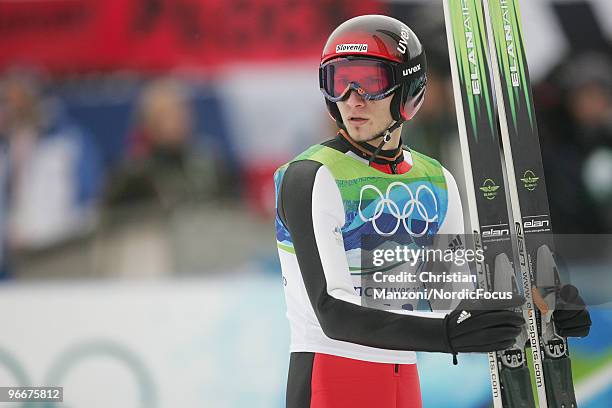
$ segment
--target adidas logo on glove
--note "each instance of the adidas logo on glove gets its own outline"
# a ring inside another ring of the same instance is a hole
[[[462,311],[457,320],[457,324],[459,324],[466,320],[470,317],[471,317],[471,313],[468,312],[464,310],[465,311]]]

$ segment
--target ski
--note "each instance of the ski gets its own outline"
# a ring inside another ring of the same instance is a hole
[[[527,320],[532,313],[528,308],[532,307],[531,290],[516,283],[522,281],[512,261],[517,259],[511,236],[512,229],[504,184],[504,173],[500,148],[499,134],[494,101],[494,89],[482,0],[444,0],[444,11],[455,102],[467,193],[467,205],[475,249],[483,249],[484,261],[476,265],[478,286],[488,291],[511,291],[522,294],[528,300],[520,310]],[[488,354],[493,402],[495,407],[531,407],[535,406],[525,348],[528,339],[533,339],[534,360],[539,366],[538,337],[536,324],[527,326],[517,338],[515,344],[507,350]]]
[[[518,0],[483,0],[487,21],[497,104],[513,219],[519,251],[519,259],[524,290],[531,289],[536,307],[529,310],[530,316],[529,325],[537,324],[538,339],[531,338],[539,406],[544,407],[563,407],[572,408],[577,406],[573,384],[567,340],[556,333],[552,318],[555,305],[555,293],[560,284],[559,274],[553,257],[554,249],[553,235],[534,107],[525,51]],[[536,348],[538,352],[540,367],[535,365]],[[533,347],[536,339],[538,347]]]

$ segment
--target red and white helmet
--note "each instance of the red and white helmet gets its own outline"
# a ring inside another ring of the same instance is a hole
[[[330,115],[343,128],[343,122],[335,102],[346,99],[353,89],[367,100],[380,100],[393,94],[391,105],[391,117],[398,122],[409,120],[416,114],[423,102],[427,79],[427,67],[425,51],[418,38],[410,28],[398,20],[384,15],[364,15],[347,20],[335,29],[329,37],[323,50],[319,71],[320,88],[324,95]]]

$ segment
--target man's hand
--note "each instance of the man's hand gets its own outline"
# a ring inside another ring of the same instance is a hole
[[[580,296],[576,287],[568,284],[561,287],[559,293],[555,310],[553,313],[553,318],[558,334],[565,337],[584,337],[588,335],[592,323],[587,309],[583,300]]]
[[[447,339],[451,353],[464,352],[487,352],[505,349],[513,345],[525,322],[521,314],[507,309],[517,307],[525,300],[521,297],[515,295],[515,299],[506,301],[494,301],[490,302],[463,300],[454,311],[445,317]]]

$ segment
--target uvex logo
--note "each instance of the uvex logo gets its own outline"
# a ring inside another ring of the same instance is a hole
[[[407,46],[409,35],[409,29],[405,26],[403,24],[400,30],[400,40],[398,44],[397,49],[401,54],[405,54],[406,50],[407,50]]]
[[[403,76],[405,76],[410,75],[417,72],[421,70],[421,66],[422,65],[418,64],[416,66],[409,68],[403,70]]]
[[[336,53],[353,52],[367,52],[368,48],[368,44],[338,44],[336,47]]]

